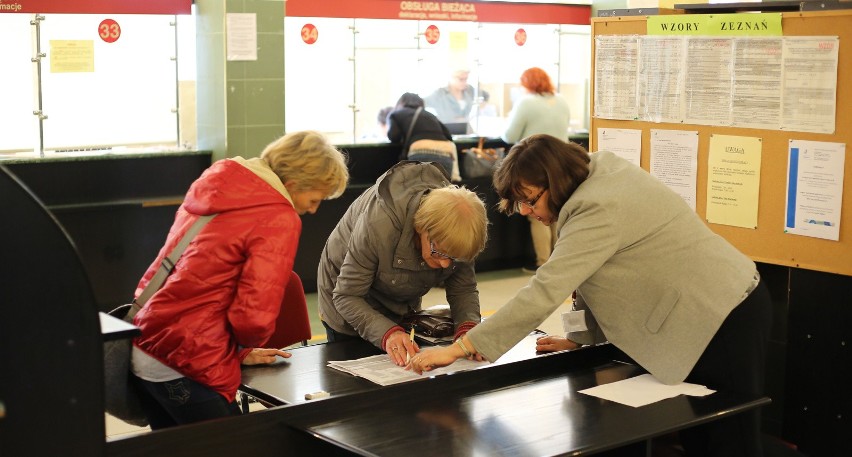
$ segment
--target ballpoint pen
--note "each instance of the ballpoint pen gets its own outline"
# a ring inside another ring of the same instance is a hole
[[[415,328],[412,325],[411,331],[410,329],[409,339],[412,344],[414,341]],[[406,364],[410,363],[410,354],[407,350],[406,359]]]

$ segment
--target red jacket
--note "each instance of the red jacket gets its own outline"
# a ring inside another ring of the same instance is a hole
[[[280,193],[246,167],[232,160],[222,160],[215,163],[192,184],[170,230],[164,247],[141,279],[136,292],[137,297],[150,280],[163,259],[200,215],[219,213],[202,230],[186,249],[162,287],[136,316],[133,323],[141,328],[142,335],[134,340],[135,346],[184,375],[209,387],[233,402],[241,379],[240,362],[249,351],[241,348],[261,347],[273,333],[287,279],[292,269],[301,230],[301,220],[290,202]]]

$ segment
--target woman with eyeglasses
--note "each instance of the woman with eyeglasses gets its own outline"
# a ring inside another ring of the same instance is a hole
[[[556,226],[558,237],[551,259],[539,268],[527,287],[523,288],[492,316],[449,347],[424,351],[412,358],[409,368],[419,373],[450,364],[459,358],[478,356],[493,362],[534,329],[577,291],[574,311],[579,322],[565,337],[549,336],[538,340],[537,351],[563,350],[610,341],[663,383],[674,384],[684,381],[705,385],[711,389],[754,396],[763,395],[765,351],[771,324],[771,302],[766,286],[761,282],[755,263],[721,237],[712,232],[683,199],[647,172],[609,152],[589,153],[578,145],[546,135],[533,135],[515,144],[492,179],[505,213],[534,214],[546,224]],[[689,455],[761,456],[759,410],[754,410],[681,431],[681,441]]]
[[[353,202],[329,237],[321,255],[318,271],[318,303],[320,315],[329,343],[359,337],[384,350],[396,365],[404,366],[408,356],[413,356],[420,350],[399,323],[406,313],[420,311],[422,297],[431,289],[443,281],[457,339],[480,322],[480,308],[473,261],[484,248],[487,238],[487,218],[484,203],[470,190],[452,185],[438,164],[404,161],[394,166]]]

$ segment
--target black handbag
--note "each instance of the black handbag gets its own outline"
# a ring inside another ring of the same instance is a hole
[[[131,338],[104,342],[104,369],[105,411],[116,418],[133,425],[144,427],[148,425],[148,420],[142,408],[139,396],[131,382],[130,373],[130,363],[132,347]],[[148,300],[161,286],[191,240],[216,214],[199,217],[168,256],[164,258],[159,268],[140,295],[133,303],[120,306],[112,310],[108,314],[132,324],[134,317],[144,306]]]
[[[439,307],[416,312],[412,312],[404,315],[399,325],[404,328],[408,329],[413,328],[417,334],[434,338],[443,338],[452,336],[454,333],[454,323],[450,315],[450,309]]]
[[[493,175],[494,171],[504,158],[504,148],[492,149],[472,148],[463,151],[461,158],[461,165],[460,169],[462,177],[466,179],[489,177]]]

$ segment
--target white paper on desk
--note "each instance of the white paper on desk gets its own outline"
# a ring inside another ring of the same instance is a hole
[[[342,361],[329,361],[328,366],[366,379],[377,384],[385,386],[442,374],[448,374],[473,369],[488,364],[489,362],[479,362],[466,359],[460,359],[446,367],[438,368],[420,375],[414,372],[395,365],[386,354],[381,354],[354,360]]]
[[[675,385],[668,385],[664,384],[649,374],[643,375],[579,391],[578,392],[635,407],[639,407],[680,395],[705,396],[716,392],[701,385],[688,383],[682,383]]]

